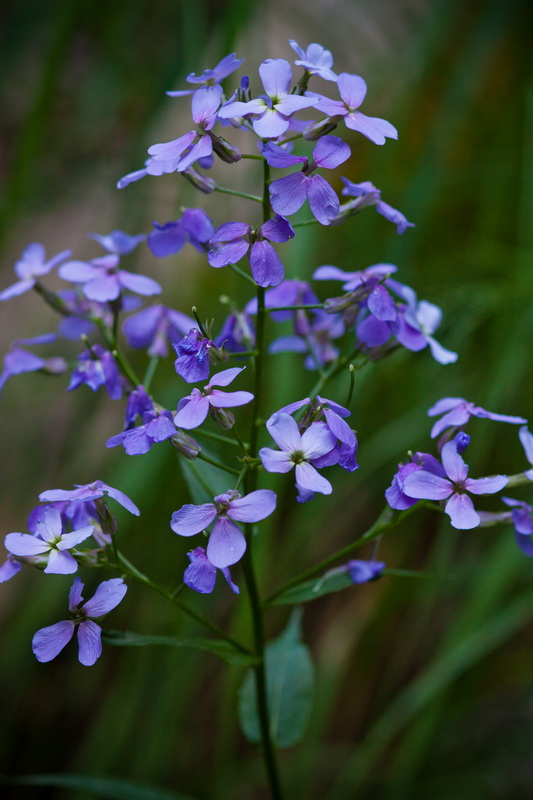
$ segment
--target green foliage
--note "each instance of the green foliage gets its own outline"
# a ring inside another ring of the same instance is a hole
[[[160,645],[172,647],[198,649],[216,654],[226,663],[244,666],[256,663],[258,659],[253,656],[240,652],[228,642],[213,639],[187,638],[153,635],[143,635],[128,631],[108,631],[103,632],[102,638],[105,643],[117,646],[128,646],[139,647],[153,645]]]

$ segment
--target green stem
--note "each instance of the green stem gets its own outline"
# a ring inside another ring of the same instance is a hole
[[[397,512],[386,506],[376,521],[357,539],[296,576],[266,599],[264,605],[269,605],[278,597],[287,591],[312,578],[326,570],[337,562],[347,557],[366,544],[379,537],[388,530],[394,528],[414,512],[422,507],[428,507],[435,508],[435,504],[420,502],[403,511]],[[441,510],[439,506],[436,507]]]
[[[324,307],[323,302],[318,304],[306,304],[298,305],[284,306],[268,307],[267,309],[268,313],[279,311],[291,310],[304,310],[323,309]]]
[[[217,433],[202,429],[195,430],[195,435],[202,436],[218,441],[235,446],[238,446],[238,443],[229,437]]]
[[[228,266],[237,274],[249,282],[256,286],[256,284],[253,278],[234,264],[229,264]]]
[[[146,392],[149,393],[152,382],[154,376],[160,361],[160,356],[153,356],[150,360],[144,375],[143,382],[143,386]]]
[[[226,188],[218,186],[215,189],[215,191],[226,194],[251,200],[262,204],[262,198],[255,195]]]
[[[110,563],[108,566],[122,571],[126,571],[128,575],[164,597],[174,604],[175,606],[220,638],[226,641],[239,651],[248,655],[253,655],[250,651],[209,620],[205,618],[189,607],[177,600],[174,592],[168,592],[167,590],[155,583],[134,566],[124,555],[119,552],[118,555],[119,563],[115,565]]]
[[[296,227],[301,227],[316,224],[318,224],[318,220],[314,218],[312,218],[299,222],[295,222],[291,223],[293,228]]]
[[[206,462],[214,466],[219,469],[234,475],[239,475],[240,471],[236,469],[227,466],[220,462],[219,462],[200,452],[197,457],[197,458]]]

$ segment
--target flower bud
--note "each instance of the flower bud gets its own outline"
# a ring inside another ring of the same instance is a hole
[[[219,157],[222,160],[226,163],[237,163],[241,158],[241,154],[239,150],[228,142],[222,137],[217,136],[210,131],[209,134],[212,141],[214,151]]]
[[[203,174],[192,167],[190,167],[181,173],[194,187],[207,194],[213,192],[217,187],[216,182],[211,178]]]
[[[210,407],[210,414],[213,419],[219,426],[225,430],[229,430],[234,426],[235,422],[235,418],[233,414],[226,409],[222,408],[216,408]]]
[[[189,460],[193,460],[198,456],[202,449],[200,444],[191,437],[180,430],[178,430],[175,435],[170,440],[170,442],[175,449],[182,455]]]
[[[342,118],[341,116],[332,116],[334,117],[329,117],[316,123],[313,123],[306,127],[303,132],[303,137],[305,140],[312,141],[316,140],[332,132],[336,128],[338,123]]]

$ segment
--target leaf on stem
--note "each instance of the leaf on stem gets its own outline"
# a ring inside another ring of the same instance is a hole
[[[192,796],[163,789],[140,783],[127,781],[117,778],[97,777],[93,776],[70,774],[37,774],[24,776],[0,777],[0,784],[12,784],[16,785],[60,787],[88,792],[92,795],[103,797],[115,800],[196,800]]]
[[[247,666],[257,663],[257,658],[253,655],[241,652],[228,642],[214,639],[189,638],[155,635],[143,635],[127,631],[105,631],[102,636],[102,640],[107,644],[118,646],[136,646],[159,645],[178,647],[189,647],[214,653],[227,663],[243,666]]]
[[[300,741],[304,734],[311,711],[314,682],[314,668],[308,648],[301,642],[301,625],[302,609],[295,609],[284,632],[266,647],[265,660],[267,691],[271,737],[278,747],[290,747]],[[255,689],[254,673],[251,669],[246,675],[239,694],[239,715],[242,729],[248,740],[253,743],[261,743],[261,736]]]

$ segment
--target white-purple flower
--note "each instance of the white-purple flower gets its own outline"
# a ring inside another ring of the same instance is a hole
[[[215,412],[219,409],[235,407],[247,404],[253,400],[253,394],[247,391],[225,392],[213,387],[228,386],[246,367],[232,368],[217,373],[211,378],[210,383],[201,390],[194,388],[189,396],[182,398],[179,402],[174,421],[177,427],[185,429],[193,429],[202,424],[210,411]]]
[[[73,371],[67,391],[74,390],[84,383],[93,391],[97,390],[104,385],[111,399],[120,399],[122,395],[122,380],[117,364],[112,354],[100,345],[96,344],[89,350],[84,351],[79,355],[76,367]]]
[[[425,300],[418,301],[415,292],[409,287],[398,284],[401,295],[407,303],[401,308],[396,321],[392,329],[394,334],[399,342],[408,349],[416,352],[428,346],[434,359],[439,363],[444,365],[453,363],[458,359],[458,354],[443,347],[433,336],[442,321],[442,312],[439,307]]]
[[[69,610],[74,618],[70,620],[62,621],[37,631],[33,638],[32,649],[38,661],[49,662],[58,655],[73,637],[76,627],[79,647],[78,658],[81,664],[87,666],[93,665],[102,653],[101,638],[102,629],[93,620],[106,615],[120,603],[128,588],[121,577],[104,581],[99,585],[92,598],[80,605],[83,600],[82,593],[84,585],[80,578],[75,578],[69,594]]]
[[[304,156],[296,156],[289,153],[281,147],[269,141],[261,150],[269,164],[274,167],[283,168],[303,164],[302,170],[273,181],[269,187],[272,207],[276,213],[286,216],[296,213],[307,199],[314,217],[323,225],[329,225],[339,212],[339,199],[329,183],[322,176],[311,174],[318,168],[334,169],[348,159],[351,153],[349,145],[336,136],[323,136],[315,145],[311,160]]]
[[[437,416],[443,414],[440,420],[437,420],[434,424],[431,431],[431,438],[435,438],[449,428],[462,427],[467,424],[471,416],[516,424],[528,423],[524,418],[516,416],[511,416],[490,412],[477,405],[462,398],[456,397],[447,397],[441,399],[428,410],[428,416]]]
[[[318,43],[311,43],[305,51],[295,40],[289,39],[289,44],[299,57],[294,63],[299,66],[301,66],[311,75],[317,75],[326,80],[331,81],[336,81],[337,77],[331,68],[333,64],[333,57],[331,52]]]
[[[17,532],[8,534],[5,538],[5,547],[13,555],[19,557],[32,557],[39,556],[46,564],[44,572],[54,574],[71,574],[77,571],[78,565],[76,559],[69,551],[76,548],[76,546],[89,537],[93,532],[93,526],[87,526],[68,533],[63,533],[63,525],[59,511],[51,506],[43,510],[42,518],[36,523],[36,536]]]
[[[186,382],[192,383],[208,379],[210,368],[210,352],[217,349],[213,341],[202,335],[200,331],[196,328],[192,326],[181,340],[173,345],[177,356],[174,365],[176,371]]]
[[[215,586],[218,568],[211,563],[204,548],[198,547],[187,553],[190,563],[186,569],[183,576],[183,580],[186,585],[196,591],[203,594],[211,593]],[[220,569],[230,588],[234,593],[239,594],[239,587],[232,581],[229,568],[225,567]]]
[[[191,73],[187,76],[186,81],[193,84],[201,84],[207,86],[213,86],[219,84],[222,80],[240,67],[244,59],[238,59],[234,52],[221,60],[214,68],[205,70],[199,77],[195,73]],[[186,90],[170,91],[165,92],[168,96],[175,97],[186,96],[194,93],[197,89],[190,89]]]
[[[266,95],[246,102],[232,101],[223,105],[219,112],[219,118],[224,119],[230,119],[238,117],[252,117],[252,126],[257,135],[264,139],[274,139],[286,132],[289,127],[289,119],[292,114],[303,109],[316,105],[317,101],[315,97],[304,97],[290,93],[292,80],[292,71],[289,62],[283,59],[267,59],[260,65],[259,72]]]
[[[146,276],[134,274],[128,271],[119,269],[119,256],[114,253],[86,262],[74,260],[63,264],[58,271],[59,276],[65,280],[82,285],[82,290],[85,296],[90,300],[101,302],[116,300],[124,289],[146,296],[157,294],[161,292],[161,287],[157,282]]]
[[[388,204],[381,200],[381,191],[368,181],[356,184],[343,177],[342,179],[345,185],[342,191],[343,195],[357,198],[356,202],[344,204],[341,209],[341,214],[343,219],[349,213],[355,213],[362,208],[370,206],[375,206],[377,212],[391,222],[396,225],[398,234],[403,234],[408,227],[416,227],[413,223],[409,222],[402,213]]]
[[[111,448],[121,444],[128,455],[136,455],[143,454],[149,451],[153,444],[162,442],[176,435],[177,431],[172,421],[172,414],[168,411],[155,408],[142,414],[143,424],[120,433],[109,438],[106,443],[106,448]]]
[[[114,230],[109,234],[103,235],[92,233],[88,234],[88,237],[93,239],[99,243],[107,252],[119,255],[125,255],[130,253],[136,248],[138,244],[146,239],[146,234],[130,235],[120,230]]]
[[[271,416],[266,425],[270,434],[280,449],[262,448],[259,452],[259,456],[265,469],[270,472],[286,473],[295,467],[296,488],[310,492],[316,492],[327,495],[332,493],[332,487],[329,481],[321,475],[314,466],[314,462],[333,450],[336,444],[336,439],[324,422],[313,422],[302,435],[295,420],[287,413],[278,412]]]
[[[15,263],[14,270],[19,280],[1,292],[0,293],[0,301],[7,300],[13,297],[20,295],[33,288],[37,282],[38,278],[49,273],[52,269],[63,261],[70,257],[72,251],[68,250],[61,252],[47,261],[45,254],[45,249],[43,245],[39,243],[32,243],[25,248],[21,255],[20,259]]]
[[[368,117],[357,110],[364,100],[367,90],[366,82],[360,76],[341,72],[337,79],[337,83],[341,100],[335,101],[308,91],[307,95],[317,100],[316,108],[331,117],[343,118],[347,127],[361,133],[376,144],[381,145],[385,143],[386,138],[398,139],[397,129],[387,121],[379,118]]]
[[[259,286],[265,287],[278,285],[283,279],[284,275],[283,265],[271,242],[282,243],[294,237],[294,231],[289,222],[280,215],[276,215],[273,219],[268,220],[255,230],[245,223],[234,222],[222,224],[212,236],[210,243],[213,248],[208,253],[208,261],[211,266],[217,268],[236,263],[248,253],[252,275]]]
[[[136,505],[121,491],[106,484],[100,480],[96,480],[91,483],[80,485],[75,485],[76,488],[72,490],[48,490],[39,494],[39,499],[43,502],[70,501],[68,502],[84,502],[101,498],[106,494],[115,500],[127,510],[134,515],[139,516],[140,512]]]
[[[186,504],[172,515],[170,526],[175,533],[184,536],[191,536],[201,532],[216,519],[207,547],[207,556],[212,565],[221,569],[229,566],[239,561],[246,549],[245,537],[235,522],[253,523],[263,520],[275,510],[277,496],[272,490],[256,490],[242,497],[234,489],[214,498],[214,502],[200,505]]]
[[[189,208],[184,210],[182,216],[177,220],[168,222],[162,225],[153,221],[154,230],[148,236],[147,242],[150,249],[156,257],[166,257],[180,251],[188,241],[200,252],[204,253],[206,244],[214,233],[214,226],[212,221],[202,208]]]
[[[446,474],[440,462],[431,454],[420,452],[415,452],[411,457],[410,461],[404,464],[400,462],[397,473],[394,476],[391,485],[385,492],[385,496],[390,507],[396,510],[405,510],[416,504],[418,499],[406,495],[403,489],[403,483],[406,477],[412,473],[419,470],[424,470],[438,476],[445,478]]]
[[[480,522],[479,514],[475,511],[472,501],[467,492],[477,495],[492,494],[501,490],[508,482],[507,476],[500,475],[479,479],[468,478],[468,467],[458,452],[456,440],[451,440],[442,447],[441,458],[446,477],[436,475],[424,469],[411,472],[402,479],[402,490],[409,497],[417,499],[427,499],[440,501],[447,500],[444,510],[450,517],[452,526],[458,529],[471,529],[476,527]]]

